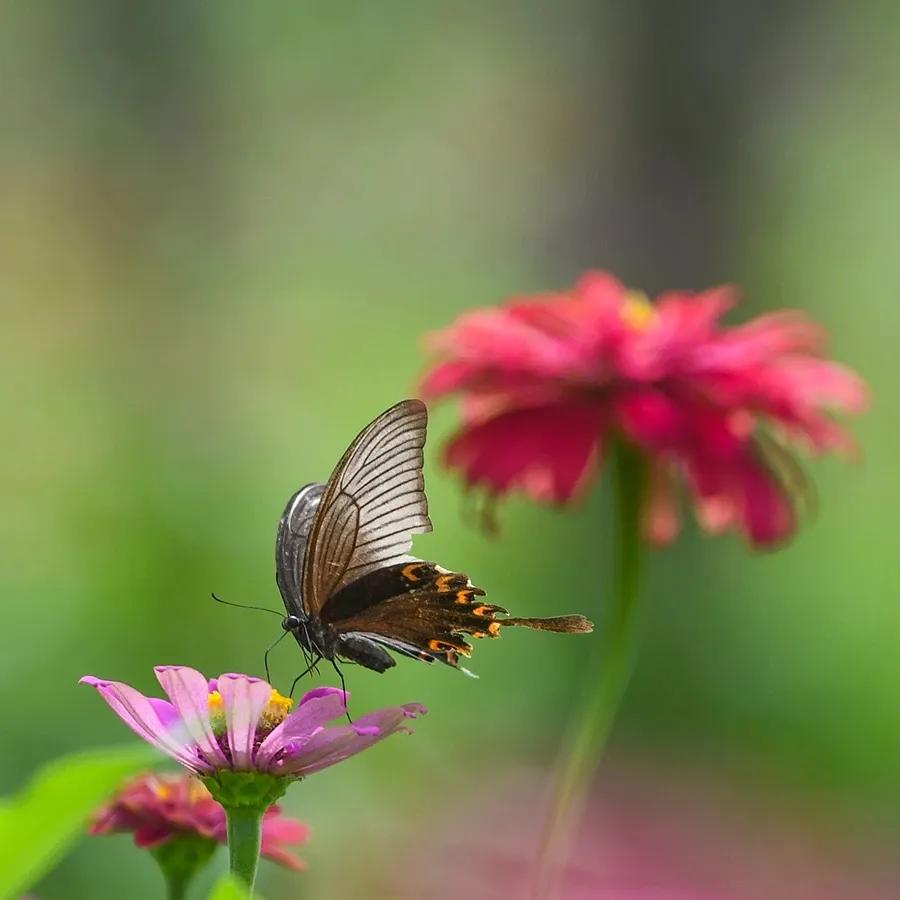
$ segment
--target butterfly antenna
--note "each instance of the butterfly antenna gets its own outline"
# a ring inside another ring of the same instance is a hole
[[[321,657],[317,656],[315,660],[299,675],[294,679],[288,696],[292,698],[295,689],[298,682],[311,671],[315,669],[316,664]]]
[[[341,670],[337,664],[336,660],[330,659],[331,663],[340,680],[345,704],[345,714],[350,725],[352,725],[353,721],[350,715],[349,710],[348,696],[347,695],[344,676]]]
[[[266,649],[264,656],[264,667],[266,675],[266,679],[271,685],[271,679],[268,659],[270,653],[288,633],[287,631],[282,631],[281,635]]]
[[[221,604],[232,607],[267,612],[277,616],[283,619],[283,613],[268,608],[242,604],[224,600],[218,596],[215,592],[211,592],[211,597],[213,600]]]

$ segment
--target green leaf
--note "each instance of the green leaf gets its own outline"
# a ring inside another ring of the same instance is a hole
[[[217,883],[211,892],[208,896],[208,900],[264,900],[258,893],[250,894],[247,889],[244,883],[229,874],[225,874]]]
[[[0,900],[16,897],[51,869],[83,832],[90,815],[124,780],[142,770],[152,767],[158,756],[149,746],[128,746],[87,751],[56,759],[44,766],[18,794],[0,800]]]

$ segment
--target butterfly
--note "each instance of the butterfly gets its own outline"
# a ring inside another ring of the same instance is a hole
[[[493,638],[507,625],[557,632],[591,632],[594,625],[581,615],[532,618],[509,617],[503,607],[484,602],[485,592],[462,574],[410,555],[413,535],[432,531],[422,473],[428,416],[424,403],[413,399],[400,402],[377,417],[353,440],[326,483],[307,484],[290,498],[278,525],[276,545],[276,580],[287,614],[281,623],[316,664],[320,658],[353,662],[380,673],[396,665],[393,653],[431,663],[436,660],[459,669],[460,656],[469,657],[473,648],[464,637]]]

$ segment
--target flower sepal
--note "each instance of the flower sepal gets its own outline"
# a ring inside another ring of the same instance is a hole
[[[290,784],[299,779],[295,777],[274,775],[266,772],[222,769],[201,779],[215,800],[227,810],[240,808],[258,810],[261,814],[281,798]]]
[[[152,848],[150,852],[156,860],[169,888],[169,897],[183,896],[188,886],[194,878],[210,861],[218,845],[216,840],[196,834],[184,833],[175,836]]]

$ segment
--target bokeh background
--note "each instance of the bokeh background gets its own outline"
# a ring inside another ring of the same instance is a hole
[[[900,829],[899,591],[900,425],[899,384],[900,6],[876,0],[847,4],[601,2],[308,4],[39,2],[6,5],[0,40],[0,293],[3,309],[0,361],[0,609],[0,792],[11,792],[41,763],[62,752],[127,739],[120,723],[76,679],[87,671],[151,688],[154,663],[190,663],[208,672],[261,670],[263,649],[279,633],[275,617],[215,606],[208,595],[278,607],[272,560],[275,523],[289,494],[302,483],[323,478],[358,428],[412,390],[423,363],[421,338],[466,308],[569,283],[586,267],[607,267],[645,291],[739,282],[747,298],[736,318],[783,306],[803,307],[830,328],[835,356],[856,366],[873,386],[873,410],[858,425],[861,463],[814,462],[821,512],[785,551],[754,556],[735,539],[710,541],[690,529],[675,549],[652,557],[645,646],[590,813],[599,830],[582,835],[581,861],[619,852],[625,885],[651,876],[674,897],[890,897],[900,891],[895,849]],[[432,710],[411,739],[397,739],[291,790],[286,806],[316,829],[301,877],[264,865],[262,888],[268,898],[508,896],[534,850],[542,794],[562,726],[587,685],[578,680],[592,640],[519,632],[476,650],[477,681],[407,662],[385,676],[349,670],[356,709],[420,699]],[[604,487],[572,514],[507,503],[500,537],[488,540],[464,515],[460,488],[439,466],[439,445],[455,420],[451,407],[435,410],[426,468],[435,532],[416,541],[421,553],[468,572],[521,615],[580,611],[602,620],[610,559]],[[42,898],[157,897],[158,873],[124,838],[87,840],[35,890]],[[285,641],[274,654],[275,681],[286,687],[302,660]],[[701,862],[712,866],[710,895],[692,880]],[[588,896],[608,896],[583,871]]]

